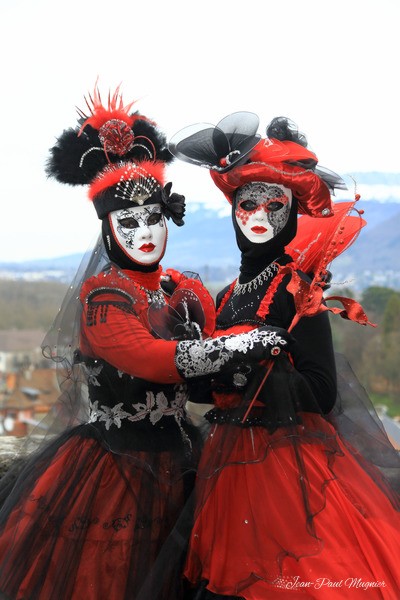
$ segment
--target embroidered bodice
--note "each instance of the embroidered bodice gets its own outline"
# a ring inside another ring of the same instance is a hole
[[[148,321],[148,308],[153,302],[162,307],[170,301],[160,286],[160,274],[139,274],[118,270],[112,267],[86,281],[81,290],[82,311],[80,351],[89,391],[89,415],[88,424],[100,431],[105,440],[112,441],[112,445],[161,450],[184,443],[185,451],[191,446],[189,434],[192,428],[186,421],[184,406],[188,398],[188,391],[175,366],[176,341],[155,338]]]
[[[291,389],[296,389],[294,404],[300,409],[314,411],[330,412],[336,397],[336,378],[334,357],[331,333],[327,314],[323,313],[311,318],[302,318],[292,332],[295,342],[291,349],[290,359],[283,355],[276,361],[260,399],[258,408],[253,411],[252,418],[248,420],[247,425],[258,422],[279,424],[285,421],[290,410],[282,411],[284,395],[290,393],[285,381],[292,380]],[[216,334],[247,331],[251,328],[267,325],[288,329],[295,314],[294,297],[285,289],[290,277],[274,269],[270,276],[258,278],[257,286],[252,285],[235,293],[236,281],[223,290],[217,298],[217,321]],[[256,380],[260,383],[261,373],[265,372],[262,367],[242,364],[237,369],[214,378],[212,385],[213,389],[213,398],[217,408],[219,422],[241,422],[241,416],[236,412],[232,415],[223,412],[248,403],[257,388]],[[275,261],[279,265],[287,265],[297,269],[290,256],[286,255]],[[215,418],[214,413],[209,416],[211,420]],[[250,384],[254,389],[250,391]]]
[[[133,444],[139,449],[154,449],[163,450],[184,442],[186,449],[191,446],[190,438],[184,409],[188,396],[187,385],[180,383],[167,385],[150,382],[128,374],[114,367],[105,361],[84,356],[84,369],[87,375],[89,394],[89,423],[101,430],[105,439],[111,438],[114,444],[116,436],[123,443]]]

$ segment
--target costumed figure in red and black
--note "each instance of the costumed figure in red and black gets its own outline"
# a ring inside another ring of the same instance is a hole
[[[214,302],[197,278],[171,271],[163,273],[160,264],[167,241],[166,218],[183,225],[184,197],[171,192],[171,183],[165,184],[165,166],[172,158],[163,135],[153,122],[124,104],[118,89],[103,106],[97,87],[88,102],[89,114],[80,113],[79,126],[64,131],[51,151],[46,172],[64,184],[89,185],[89,195],[102,225],[101,237],[83,264],[44,343],[44,351],[58,366],[61,395],[56,407],[29,441],[38,443],[15,483],[13,472],[1,482],[0,497],[4,502],[0,515],[0,597],[15,600],[132,600],[176,600],[181,598],[185,529],[190,521],[189,498],[200,448],[200,432],[187,421],[184,408],[188,396],[185,380],[217,372],[245,353],[256,361],[270,356],[274,348],[287,347],[286,333],[269,327],[236,336],[206,337],[214,330],[215,318]]]
[[[331,193],[345,184],[339,176],[317,165],[317,156],[308,149],[306,138],[289,119],[278,117],[269,124],[265,140],[257,134],[258,117],[251,113],[232,113],[216,126],[201,124],[186,128],[174,136],[169,147],[175,156],[192,164],[208,168],[213,181],[232,205],[232,222],[241,256],[240,275],[217,296],[216,336],[248,331],[265,324],[289,330],[293,338],[289,353],[276,351],[275,359],[255,366],[243,359],[229,371],[193,386],[188,410],[210,425],[197,474],[195,516],[185,570],[196,600],[223,598],[252,600],[300,598],[332,600],[363,597],[396,600],[400,589],[400,572],[397,565],[400,546],[399,484],[400,462],[366,396],[343,357],[335,357],[328,316],[328,299],[324,297],[331,260],[347,246],[364,223],[362,217],[348,213],[355,203],[331,203]],[[343,308],[333,307],[329,310],[368,325],[366,314],[354,300],[342,298]]]

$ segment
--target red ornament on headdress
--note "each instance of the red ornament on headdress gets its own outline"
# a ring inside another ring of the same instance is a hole
[[[100,141],[106,154],[112,153],[122,157],[134,146],[135,142],[140,136],[135,136],[132,130],[135,121],[139,120],[151,121],[142,115],[129,114],[132,107],[135,101],[124,106],[122,94],[120,92],[120,86],[118,86],[112,96],[109,92],[108,99],[107,108],[103,106],[99,90],[96,84],[93,95],[89,95],[89,101],[85,96],[85,100],[91,115],[87,116],[78,108],[78,112],[85,120],[81,127],[78,136],[89,125],[98,131]]]
[[[99,128],[99,138],[105,150],[121,156],[128,152],[134,146],[135,137],[130,126],[123,121],[116,119],[110,119]]]

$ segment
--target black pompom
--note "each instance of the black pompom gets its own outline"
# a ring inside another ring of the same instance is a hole
[[[154,125],[146,120],[139,119],[134,122],[132,130],[135,137],[134,147],[122,156],[109,152],[105,153],[97,130],[88,124],[78,136],[80,128],[70,128],[64,131],[50,151],[50,156],[47,161],[45,169],[48,176],[53,177],[59,182],[74,185],[81,185],[90,184],[99,173],[110,163],[114,164],[123,161],[158,160],[168,164],[174,159],[168,148],[165,135]]]
[[[79,128],[65,130],[62,135],[58,138],[56,145],[50,149],[50,156],[46,164],[46,172],[48,176],[53,177],[59,182],[74,185],[84,185],[90,183],[94,178],[107,164],[107,160],[104,152],[101,147],[97,134],[94,129],[88,126],[82,134],[78,137]],[[95,147],[99,148],[99,150],[90,150]]]
[[[139,119],[134,124],[132,130],[136,138],[139,137],[135,143],[135,145],[124,157],[124,159],[149,160],[149,159],[162,161],[168,164],[174,159],[173,155],[169,152],[165,135],[156,127],[151,123],[145,120]],[[145,138],[151,139],[152,144],[148,142]],[[152,152],[150,155],[148,151]],[[144,149],[141,145],[145,146]],[[155,157],[154,154],[154,148],[155,150]]]
[[[285,117],[275,117],[267,127],[266,131],[267,137],[283,141],[291,141],[301,145],[307,148],[308,143],[305,135],[299,131],[297,125],[289,119]]]

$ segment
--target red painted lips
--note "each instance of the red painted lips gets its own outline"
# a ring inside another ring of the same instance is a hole
[[[261,234],[267,232],[267,229],[265,227],[261,226],[255,226],[251,228],[252,231],[257,234]]]
[[[147,244],[144,244],[138,249],[146,253],[151,252],[155,249],[155,245],[151,243]]]

